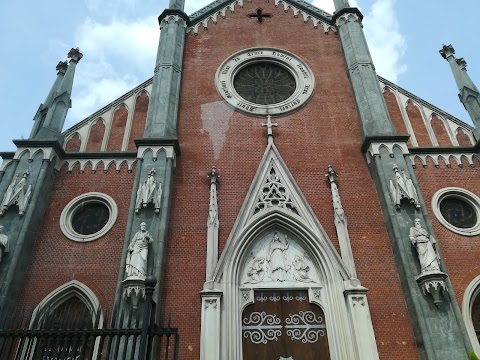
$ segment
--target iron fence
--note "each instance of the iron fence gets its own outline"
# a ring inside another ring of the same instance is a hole
[[[17,312],[9,316],[4,316],[0,321],[0,360],[178,360],[179,342],[179,336],[178,329],[170,327],[170,318],[166,327],[160,326],[154,322],[154,315],[152,298],[153,288],[146,289],[145,305],[140,310],[132,309],[127,312],[122,310],[118,316],[114,310],[110,319],[99,308],[92,312],[78,300],[67,301],[61,306],[33,311],[26,315],[25,311]]]

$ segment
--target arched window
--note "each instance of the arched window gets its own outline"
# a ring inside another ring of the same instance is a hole
[[[463,317],[471,343],[476,354],[480,357],[480,286],[480,274],[467,286],[463,299],[462,306],[462,313]]]
[[[78,357],[93,358],[97,351],[99,341],[96,337],[75,336],[74,331],[84,331],[103,327],[103,315],[97,298],[87,286],[77,281],[72,281],[61,286],[53,291],[43,299],[33,312],[29,329],[38,330],[37,336],[26,342],[22,348],[22,359],[36,360],[51,359],[74,359]],[[43,330],[48,330],[48,337],[46,334]]]

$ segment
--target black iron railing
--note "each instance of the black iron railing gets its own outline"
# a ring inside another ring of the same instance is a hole
[[[146,288],[145,305],[140,310],[132,309],[128,311],[121,311],[119,316],[114,310],[111,319],[99,309],[92,312],[78,300],[66,301],[63,305],[45,309],[38,309],[27,317],[24,312],[18,312],[11,316],[4,316],[0,321],[0,360],[178,360],[179,342],[178,329],[170,327],[170,318],[165,328],[155,324],[152,298],[153,288]]]

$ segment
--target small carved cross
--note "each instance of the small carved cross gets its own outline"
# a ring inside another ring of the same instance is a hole
[[[267,13],[263,13],[263,10],[259,8],[260,9],[257,9],[256,13],[249,14],[248,16],[251,18],[257,18],[257,20],[259,23],[263,22],[263,18],[265,17],[267,18],[272,17],[272,15]]]
[[[271,117],[269,114],[267,118],[267,123],[262,123],[261,126],[263,127],[267,127],[267,134],[269,143],[272,139],[273,141],[273,133],[272,128],[274,127],[278,127],[278,123],[272,123],[271,121]]]

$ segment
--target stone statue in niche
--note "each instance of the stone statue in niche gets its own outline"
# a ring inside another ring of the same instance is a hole
[[[161,183],[158,184],[158,188],[154,177],[156,173],[155,169],[152,168],[149,172],[146,179],[139,187],[137,194],[135,210],[138,214],[143,206],[145,209],[149,203],[154,203],[155,211],[157,214],[160,210],[161,204],[162,191],[162,187]]]
[[[289,247],[287,236],[282,240],[278,235],[275,231],[269,246],[267,254],[267,261],[269,262],[270,276],[273,281],[286,281],[288,278],[288,272],[291,266],[287,264],[286,252]]]
[[[248,278],[249,279],[245,282],[255,284],[260,282],[264,279],[265,275],[265,271],[264,267],[265,259],[262,257],[254,257],[252,253],[252,255],[254,258],[253,262],[249,269],[247,273]]]
[[[419,261],[421,266],[421,274],[428,272],[440,272],[439,261],[438,262],[439,257],[434,247],[436,243],[435,239],[423,228],[421,226],[420,222],[421,220],[417,218],[415,221],[415,226],[410,228],[410,232],[409,237],[411,241],[412,245],[416,247]]]
[[[9,244],[8,237],[4,232],[4,226],[0,225],[0,264],[2,261],[3,257],[4,253],[10,252],[9,251]]]
[[[19,176],[17,173],[12,183],[8,187],[1,203],[0,210],[0,215],[3,215],[11,205],[17,205],[19,209],[19,215],[22,216],[24,215],[27,205],[31,195],[32,189],[32,185],[26,185],[27,179],[30,174],[27,169],[23,174],[22,178],[17,182]]]
[[[432,296],[434,304],[439,308],[443,302],[443,298],[444,294],[448,289],[446,280],[449,276],[440,270],[440,258],[435,246],[436,242],[433,236],[428,233],[421,225],[421,220],[417,218],[415,221],[415,226],[410,228],[410,232],[409,237],[412,244],[416,248],[421,268],[421,274],[415,277],[415,278],[420,287],[423,291],[424,295],[429,294]]]
[[[140,231],[137,231],[133,237],[129,245],[127,254],[126,263],[126,272],[127,278],[135,277],[145,279],[147,271],[148,245],[150,243],[153,241],[150,235],[146,229],[146,223],[142,222],[140,225]]]
[[[390,190],[391,196],[397,210],[401,209],[401,200],[406,199],[413,205],[418,209],[420,206],[420,202],[415,188],[411,179],[407,177],[403,169],[401,171],[395,164],[393,168],[395,175],[395,179],[390,181]]]

